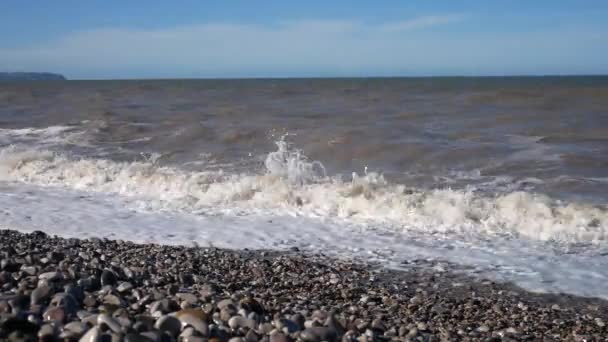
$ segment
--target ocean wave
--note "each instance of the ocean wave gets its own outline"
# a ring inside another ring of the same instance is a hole
[[[25,144],[34,145],[38,147],[48,147],[60,145],[63,146],[69,145],[88,146],[89,143],[86,130],[79,129],[75,126],[63,125],[52,126],[40,128],[36,128],[30,127],[14,129],[0,129],[0,146],[19,144]]]
[[[119,162],[106,159],[78,158],[57,152],[33,148],[29,146],[13,145],[0,149],[0,180],[121,195],[136,199],[144,210],[167,210],[206,214],[219,213],[297,215],[319,219],[344,221],[366,227],[381,225],[388,229],[435,233],[446,233],[511,236],[543,241],[602,244],[608,239],[608,209],[583,203],[560,201],[541,194],[524,191],[515,191],[490,194],[470,188],[458,190],[448,188],[425,190],[405,185],[388,182],[381,174],[371,172],[355,173],[348,179],[327,175],[322,163],[308,160],[304,154],[282,139],[277,142],[278,149],[266,155],[264,172],[244,174],[233,174],[220,171],[188,171],[175,166],[161,166],[156,161],[158,157],[129,162]]]

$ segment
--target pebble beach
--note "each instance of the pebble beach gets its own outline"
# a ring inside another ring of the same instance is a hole
[[[272,251],[230,250],[202,247],[171,246],[102,239],[65,239],[38,231],[26,234],[11,230],[0,230],[0,339],[14,341],[272,341],[550,341],[605,341],[608,335],[608,303],[604,300],[561,294],[537,294],[525,291],[513,285],[478,279],[420,262],[403,271],[393,271],[373,265],[302,253],[296,249],[282,252]]]

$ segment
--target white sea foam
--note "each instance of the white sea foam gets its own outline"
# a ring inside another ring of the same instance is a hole
[[[348,180],[325,176],[321,163],[308,161],[300,152],[288,148],[284,142],[279,142],[277,151],[269,154],[265,164],[268,172],[260,174],[227,174],[220,171],[196,172],[182,170],[176,167],[158,166],[153,159],[130,162],[119,162],[103,159],[79,159],[53,152],[10,146],[0,150],[0,179],[38,185],[116,194],[139,199],[140,210],[176,210],[181,212],[200,213],[298,215],[315,218],[329,219],[367,226],[380,225],[394,231],[414,231],[462,234],[506,235],[542,241],[554,241],[562,243],[581,243],[604,244],[608,236],[608,211],[604,208],[578,203],[565,203],[540,194],[519,191],[490,195],[478,192],[473,189],[461,190],[444,189],[420,190],[388,182],[378,173],[355,174]]]

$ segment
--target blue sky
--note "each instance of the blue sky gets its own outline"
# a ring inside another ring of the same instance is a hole
[[[75,79],[212,77],[420,76],[431,75],[608,74],[608,1],[545,0],[525,1],[438,0],[434,1],[297,1],[175,1],[61,0],[53,1],[1,0],[0,5],[0,71],[54,71]]]

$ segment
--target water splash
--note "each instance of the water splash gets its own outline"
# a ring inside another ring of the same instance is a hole
[[[307,156],[305,156],[301,150],[295,148],[286,140],[289,134],[283,134],[279,140],[274,143],[277,145],[277,151],[268,153],[264,163],[269,174],[285,178],[291,183],[302,184],[319,181],[327,177],[325,168],[321,162],[317,161],[309,161]]]

